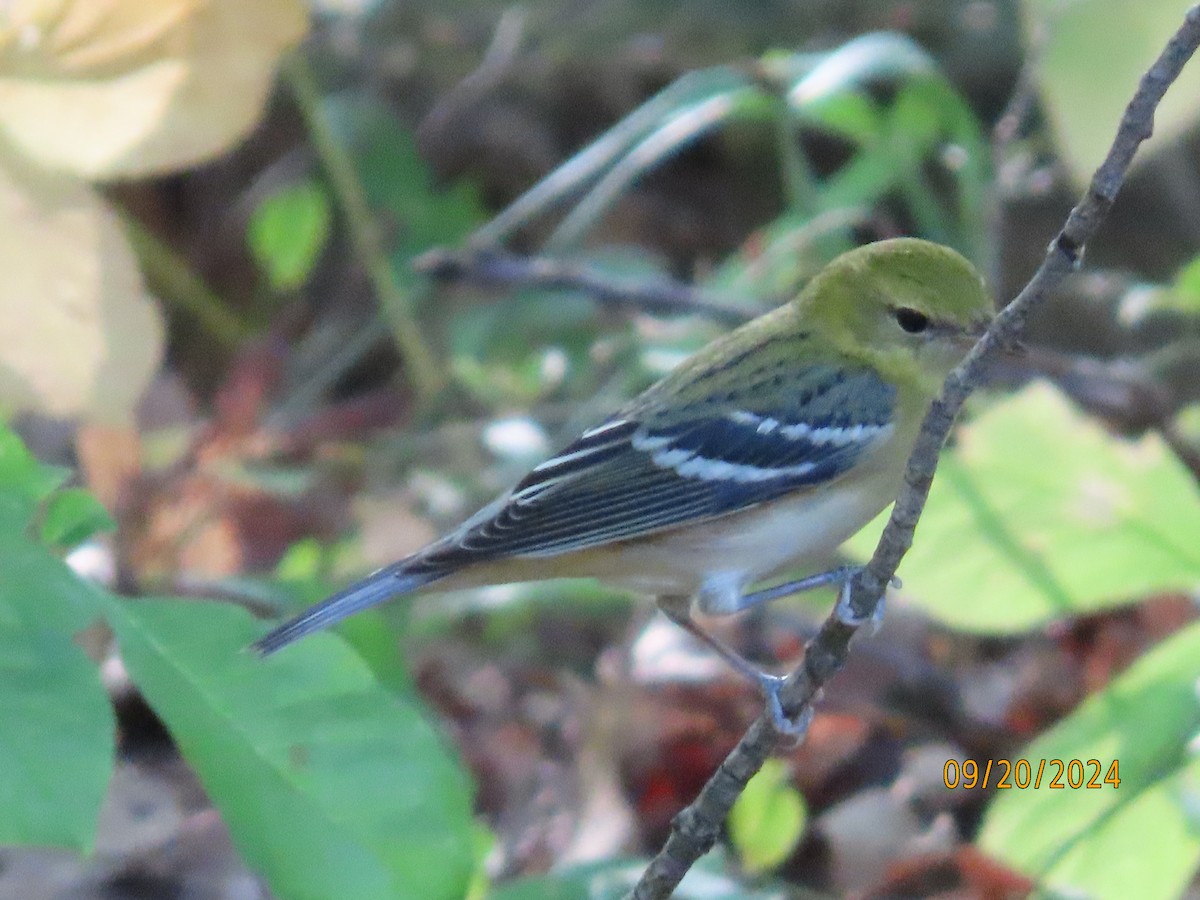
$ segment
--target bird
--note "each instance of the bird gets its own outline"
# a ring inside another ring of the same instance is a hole
[[[364,578],[269,631],[252,648],[264,656],[367,608],[395,597],[431,591],[564,578],[591,578],[655,598],[661,611],[760,686],[778,729],[788,730],[777,695],[783,679],[761,671],[695,622],[693,609],[709,615],[731,615],[785,594],[847,579],[847,568],[835,569],[755,592],[750,588],[783,573],[812,568],[895,499],[924,414],[943,381],[990,322],[994,306],[981,277],[969,261],[951,248],[917,238],[892,238],[850,249],[822,268],[793,299],[719,337],[523,477],[517,484],[439,540]]]

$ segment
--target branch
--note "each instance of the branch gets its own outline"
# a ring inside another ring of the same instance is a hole
[[[618,278],[575,263],[544,257],[525,257],[489,248],[463,252],[432,250],[415,260],[413,266],[416,271],[438,280],[462,280],[484,286],[528,286],[542,288],[579,290],[587,293],[600,303],[639,309],[655,315],[698,315],[722,324],[739,325],[763,311],[717,298],[695,288],[662,276],[647,278]]]
[[[1110,210],[1138,146],[1151,135],[1154,111],[1167,89],[1200,44],[1200,6],[1191,7],[1184,22],[1143,78],[1121,121],[1107,156],[1050,247],[1038,270],[1014,300],[998,314],[985,335],[947,379],[926,416],[905,473],[905,483],[870,562],[848,583],[845,599],[851,615],[832,613],[806,647],[802,665],[790,675],[780,696],[786,713],[801,722],[810,715],[824,684],[842,667],[858,623],[870,621],[912,538],[935,471],[938,455],[961,405],[977,383],[987,358],[1015,342],[1032,310],[1078,265],[1086,242],[1092,238]],[[629,896],[636,900],[668,897],[695,861],[713,846],[734,801],[781,739],[765,716],[760,716],[706,784],[694,802],[673,819],[671,835]]]

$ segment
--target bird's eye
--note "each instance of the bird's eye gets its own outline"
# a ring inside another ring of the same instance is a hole
[[[906,332],[914,334],[924,332],[930,323],[926,315],[912,308],[900,307],[894,311],[896,320],[900,327]]]

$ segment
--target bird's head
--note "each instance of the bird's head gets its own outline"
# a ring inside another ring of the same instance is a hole
[[[982,279],[971,263],[951,248],[915,238],[897,238],[866,245],[843,254],[821,271],[807,286],[796,302],[805,319],[818,324],[823,334],[841,350],[904,380],[918,377],[927,391],[933,391],[964,355],[992,319],[993,305]]]

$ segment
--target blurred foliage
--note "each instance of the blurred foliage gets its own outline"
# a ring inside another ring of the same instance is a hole
[[[1157,593],[1185,588],[1200,581],[1200,547],[1184,536],[1200,533],[1200,509],[1192,476],[1156,436],[1146,436],[1136,443],[1115,440],[1093,421],[1078,413],[1051,385],[1036,384],[992,406],[959,430],[956,445],[944,455],[920,525],[920,537],[903,561],[901,576],[916,589],[909,599],[928,614],[952,627],[988,633],[1019,632],[1058,620],[1140,600]],[[848,546],[856,557],[866,560],[873,548],[882,523],[857,535]]]
[[[1170,296],[1173,301],[1171,305],[1180,307],[1189,312],[1200,314],[1200,257],[1197,257],[1181,269],[1176,276]]]
[[[278,291],[296,290],[306,282],[330,237],[332,212],[330,199],[324,188],[313,179],[282,187],[262,201],[255,209],[248,223],[247,240],[254,257],[266,274],[271,287]]]
[[[654,68],[649,96],[485,224],[491,194],[468,179],[438,179],[417,132],[372,85],[346,85],[314,55],[323,90],[295,56],[286,80],[314,159],[287,157],[251,192],[233,234],[265,283],[278,319],[252,330],[267,345],[313,318],[285,361],[249,351],[217,393],[206,437],[177,444],[158,470],[169,498],[316,498],[326,467],[357,488],[359,437],[375,420],[337,402],[375,369],[389,327],[401,364],[422,360],[384,405],[402,435],[370,449],[404,474],[406,504],[422,519],[448,525],[512,480],[550,446],[593,422],[721,331],[699,315],[662,320],[599,306],[584,290],[523,284],[501,299],[435,286],[411,264],[431,246],[514,247],[573,260],[602,276],[653,280],[680,273],[679,259],[625,241],[620,221],[690,154],[754,158],[777,195],[774,209],[730,255],[692,260],[696,283],[752,313],[789,298],[830,258],[864,240],[908,232],[952,244],[991,271],[998,242],[988,215],[995,188],[985,131],[957,85],[974,78],[998,109],[1004,98],[990,74],[1000,47],[968,36],[946,68],[910,37],[877,31],[837,45],[843,19],[933,37],[975,15],[1008,16],[1009,6],[956,2],[917,4],[767,4],[753,12],[708,1],[696,7],[625,4],[626,17],[599,15],[600,6],[531,4],[539,59],[569,65],[576,48],[556,37],[573,23],[597,40],[658,28],[692,68],[677,78]],[[9,430],[0,429],[0,722],[0,843],[90,846],[114,753],[114,717],[93,663],[71,638],[97,619],[115,631],[123,663],[218,807],[240,851],[279,897],[464,897],[486,893],[490,836],[472,816],[472,790],[462,762],[428,719],[408,669],[407,650],[451,637],[465,618],[479,641],[520,653],[553,614],[624,620],[632,602],[594,585],[507,587],[368,612],[265,663],[240,652],[263,627],[234,605],[123,600],[74,576],[61,556],[112,523],[90,491],[63,487],[68,473],[36,463]],[[165,4],[147,19],[102,15],[122,4],[61,3],[61,17],[1,23],[0,174],[10,302],[0,299],[0,404],[58,415],[127,419],[162,357],[162,327],[113,210],[89,182],[172,170],[221,153],[259,118],[279,59],[306,27],[301,4]],[[1200,582],[1195,484],[1157,436],[1120,440],[1041,384],[1005,401],[982,401],[945,459],[904,571],[906,599],[940,624],[993,635],[1027,631]],[[985,815],[980,847],[1063,892],[1167,897],[1177,893],[1200,859],[1194,835],[1195,626],[1169,639],[1021,755],[1120,761],[1120,789],[1000,792]],[[1064,157],[1078,174],[1106,144],[1124,98],[1180,4],[1030,3],[1023,4],[1030,43],[1044,52],[1039,84]],[[783,897],[790,888],[742,878],[782,867],[809,829],[792,767],[773,762],[750,783],[728,824],[735,863],[714,852],[686,878],[678,897]],[[316,601],[367,560],[355,538],[338,547],[304,537],[245,596],[278,609]],[[247,326],[157,237],[130,223],[146,269],[201,331],[245,351]],[[645,861],[609,860],[498,886],[496,900],[624,896]],[[381,80],[404,66],[403,53],[374,42],[374,24],[412,11],[382,3],[357,24]],[[785,16],[804,16],[823,51],[771,50]],[[342,322],[340,305],[368,280],[379,303],[365,322]],[[1194,313],[1200,279],[1194,262],[1162,296]],[[426,28],[441,53],[466,65],[469,42],[449,28]],[[112,129],[82,97],[107,96],[139,123]],[[1192,122],[1185,85],[1174,91],[1167,133]],[[463,4],[453,14],[494,24],[490,3]],[[281,425],[300,420],[320,437],[288,444]],[[122,527],[148,528],[138,507],[112,510]],[[44,36],[19,68],[19,28]],[[513,408],[524,410],[506,444],[493,428]],[[869,554],[877,527],[850,543],[851,556]],[[171,482],[171,468],[195,466],[197,481]],[[196,541],[188,523],[173,538]],[[181,77],[163,79],[168,58]],[[1122,324],[1117,302],[1104,315]]]
[[[1027,39],[1037,57],[1036,79],[1054,130],[1058,149],[1076,181],[1083,184],[1102,161],[1133,88],[1179,25],[1190,4],[1187,0],[1145,0],[1135,5],[1117,0],[1021,0],[1023,24]],[[1200,90],[1200,70],[1188,65],[1155,113],[1153,137],[1139,151],[1135,164],[1143,165],[1198,125],[1197,108],[1193,99]]]
[[[90,492],[82,488],[65,488],[55,492],[46,501],[41,519],[40,538],[43,543],[53,547],[68,549],[78,545],[99,532],[112,530],[117,526],[108,512]]]
[[[412,271],[412,258],[433,246],[457,244],[487,216],[471,184],[464,181],[443,187],[437,184],[426,161],[419,155],[412,129],[400,123],[394,114],[378,102],[356,94],[331,96],[324,101],[325,110],[336,136],[349,150],[365,195],[390,232],[389,258],[403,289],[420,294],[425,282]]]
[[[170,731],[219,808],[243,854],[282,897],[430,898],[463,896],[475,867],[468,777],[430,724],[417,698],[383,688],[357,654],[335,639],[314,641],[303,653],[289,654],[264,662],[243,651],[261,630],[249,613],[228,605],[199,606],[166,600],[112,601],[105,610],[132,678]]]
[[[1035,877],[1049,895],[1084,895],[1105,900],[1134,896],[1155,900],[1183,896],[1200,863],[1200,759],[1196,752],[1196,736],[1200,729],[1200,708],[1195,687],[1200,679],[1200,625],[1192,624],[1151,651],[1060,723],[1023,749],[1021,755],[1032,762],[1035,776],[1042,760],[1056,760],[1064,767],[1073,760],[1086,762],[1068,773],[1048,763],[1039,788],[999,790],[986,813],[978,841],[983,850]]]
[[[163,328],[116,215],[89,182],[159,174],[213,158],[244,137],[259,119],[281,54],[298,42],[307,29],[307,11],[301,0],[274,0],[250,6],[226,0],[204,3],[177,0],[152,5],[124,0],[35,0],[6,8],[0,18],[0,221],[5,237],[0,252],[6,276],[0,288],[0,409],[34,410],[124,424],[162,358]]]
[[[762,255],[771,259],[770,246],[788,239],[791,257],[806,250],[795,231],[804,228],[810,242],[830,211],[858,212],[857,221],[833,221],[830,225],[848,237],[851,225],[867,228],[879,221],[947,243],[979,261],[985,250],[983,235],[984,195],[990,166],[985,143],[973,114],[930,57],[912,41],[896,33],[861,36],[826,54],[771,53],[760,59],[756,73],[730,66],[691,72],[636,109],[517,200],[473,237],[479,243],[499,242],[570,200],[573,205],[544,243],[556,253],[574,247],[633,185],[703,138],[744,123],[764,122],[777,132],[781,175],[788,215],[767,232],[772,236]],[[747,287],[751,296],[789,297],[803,281],[781,277],[772,271],[759,271]],[[807,155],[804,138],[812,136],[839,145],[836,163]]]
[[[63,562],[34,535],[36,521],[51,522],[50,534],[83,539],[96,523],[92,510],[69,501],[54,503],[69,473],[37,463],[11,431],[0,425],[0,560],[4,561],[5,576],[0,581],[0,712],[6,724],[0,731],[0,811],[0,844],[44,844],[90,849],[94,840],[95,821],[113,765],[115,733],[113,711],[95,668],[72,638],[96,616],[99,589],[75,577]],[[53,504],[58,508],[52,519],[46,510]]]
[[[0,228],[5,236],[0,245],[0,262],[6,274],[0,289],[0,411],[38,410],[61,416],[79,415],[107,423],[126,422],[160,362],[164,335],[159,312],[146,291],[137,261],[122,232],[117,215],[93,188],[74,174],[48,170],[0,145]]]
[[[750,875],[758,875],[773,870],[789,858],[804,834],[806,815],[803,796],[793,787],[790,766],[782,760],[769,759],[749,781],[730,812],[728,823],[730,840],[744,870]]]
[[[601,274],[655,273],[654,260],[583,249],[586,240],[635,186],[699,143],[723,135],[734,141],[739,126],[765,126],[776,134],[777,164],[785,195],[785,212],[751,236],[741,252],[724,262],[704,284],[752,310],[766,301],[777,303],[795,294],[821,265],[871,234],[914,233],[948,243],[984,264],[988,251],[983,223],[990,162],[980,127],[965,102],[927,54],[908,38],[891,33],[862,36],[829,53],[768,53],[754,72],[731,65],[691,72],[656,94],[548,175],[470,237],[471,246],[487,246],[515,238],[558,218],[542,245],[543,251],[585,262]],[[599,385],[580,375],[590,369],[587,356],[596,339],[589,299],[528,288],[494,311],[471,310],[456,327],[451,340],[457,375],[492,405],[529,402],[572,374],[576,398],[590,397]],[[620,395],[633,393],[661,374],[628,340],[615,335],[613,368],[623,372]],[[653,351],[682,357],[715,335],[710,324],[695,321],[671,335],[672,349],[658,342]],[[531,337],[564,355],[559,363],[530,353]],[[837,147],[831,164],[828,146]]]
[[[125,664],[139,689],[172,734],[219,808],[244,853],[281,897],[461,897],[475,870],[469,778],[424,717],[422,705],[412,692],[383,687],[358,655],[334,637],[313,641],[303,651],[263,663],[243,651],[260,629],[249,613],[229,605],[198,605],[172,600],[124,601],[80,579],[46,547],[26,536],[40,506],[46,504],[52,534],[80,540],[101,523],[94,505],[75,493],[52,495],[66,474],[35,462],[11,431],[0,429],[0,554],[7,572],[0,586],[0,661],[5,687],[0,700],[7,725],[0,735],[0,777],[6,802],[0,805],[0,843],[91,847],[97,811],[113,765],[114,724],[111,706],[95,668],[71,637],[100,616],[115,630]]]
[[[307,6],[298,0],[269,0],[249,6],[225,0],[197,4],[188,0],[167,0],[149,5],[130,0],[33,0],[9,6],[0,25],[0,129],[8,145],[39,164],[93,181],[144,176],[192,166],[227,151],[259,121],[281,55],[299,42],[309,27]]]

